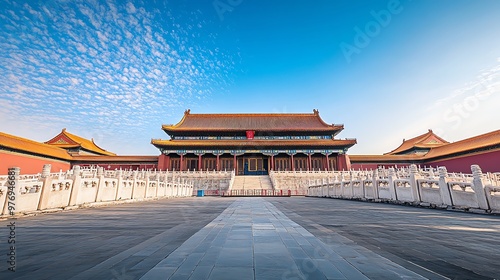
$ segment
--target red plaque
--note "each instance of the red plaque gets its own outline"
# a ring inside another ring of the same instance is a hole
[[[254,137],[255,131],[246,131],[246,135],[247,139],[254,139]]]

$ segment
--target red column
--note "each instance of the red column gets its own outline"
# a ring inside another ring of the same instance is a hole
[[[293,156],[293,154],[291,154],[291,171],[295,171],[294,161]]]
[[[220,157],[218,153],[216,156],[216,169],[217,171],[221,170],[219,169],[220,165],[220,160],[219,162]]]
[[[351,168],[351,164],[348,155],[344,154],[338,156],[337,164],[338,166],[338,170],[350,170]]]
[[[329,171],[329,161],[328,154],[326,154],[326,170]]]
[[[199,154],[198,157],[198,170],[202,170],[202,154]]]
[[[170,157],[166,155],[162,154],[161,154],[158,159],[158,169],[161,170],[165,170],[169,169],[170,171]]]
[[[183,171],[183,154],[181,154],[180,157],[180,164],[179,171]]]
[[[274,155],[271,155],[271,170],[274,171]]]
[[[237,170],[237,161],[236,154],[234,154],[233,159],[233,167],[236,173]]]
[[[308,171],[311,171],[312,169],[312,163],[311,154],[308,154]]]

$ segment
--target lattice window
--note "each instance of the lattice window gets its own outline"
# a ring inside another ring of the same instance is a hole
[[[275,170],[284,171],[289,170],[290,160],[291,159],[285,158],[276,158],[275,161]]]
[[[307,165],[307,159],[305,158],[295,158],[294,161],[294,166],[295,170],[307,170],[308,166]]]
[[[180,170],[180,159],[178,158],[174,158],[172,159],[171,160],[171,169],[174,170]]]
[[[336,159],[334,158],[329,158],[329,170],[332,171],[336,170]]]
[[[221,166],[220,169],[223,170],[233,170],[234,166],[233,168],[233,159],[221,159],[220,162]]]
[[[211,171],[216,169],[216,159],[207,158],[209,159],[204,159],[203,166],[203,170],[207,170]]]
[[[323,165],[322,163],[322,159],[320,158],[312,158],[312,169],[315,170],[322,170]]]

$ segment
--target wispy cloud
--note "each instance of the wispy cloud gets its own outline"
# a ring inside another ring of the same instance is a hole
[[[110,138],[129,138],[150,133],[148,124],[153,121],[160,122],[168,115],[172,108],[187,107],[189,103],[198,102],[215,92],[223,90],[234,63],[231,56],[218,50],[215,38],[209,41],[199,39],[209,32],[197,14],[173,12],[164,6],[156,8],[139,1],[130,2],[114,1],[78,1],[56,0],[30,2],[23,4],[10,0],[4,2],[0,11],[0,66],[0,113],[2,117],[0,129],[5,130],[9,127],[27,125],[56,128],[71,127],[89,135],[99,135],[104,130]]]

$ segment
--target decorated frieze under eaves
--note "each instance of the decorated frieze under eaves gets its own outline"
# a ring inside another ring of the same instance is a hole
[[[252,139],[259,140],[307,140],[328,139],[332,139],[332,135],[307,136],[268,136],[270,135],[263,136],[255,135]],[[246,140],[249,139],[245,136],[175,136],[171,139],[180,140]]]
[[[262,150],[258,149],[230,150],[179,150],[161,149],[162,154],[167,155],[174,154],[181,155],[192,154],[199,155],[210,154],[217,155],[228,154],[240,156],[246,154],[261,154],[269,156],[273,155],[273,156],[277,155],[281,153],[290,155],[301,154],[321,154],[325,155],[336,154],[343,154],[347,151],[343,149],[307,149],[285,150]]]

